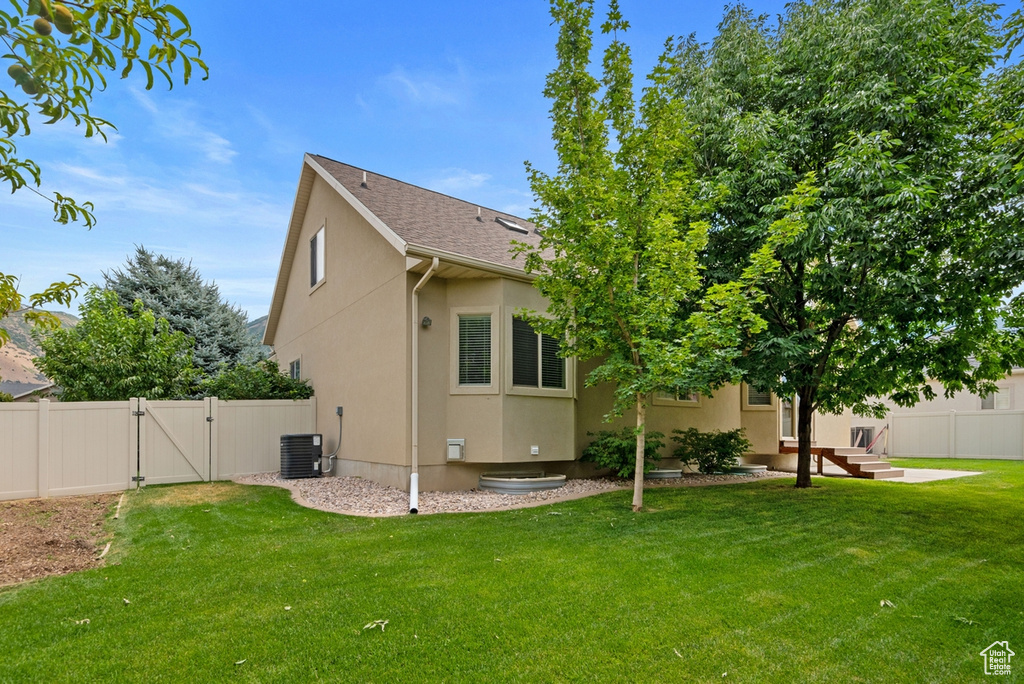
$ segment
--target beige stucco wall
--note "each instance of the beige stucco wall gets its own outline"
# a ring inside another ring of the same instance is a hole
[[[334,407],[344,406],[344,435],[341,456],[348,461],[407,467],[409,460],[409,375],[408,281],[404,258],[346,202],[319,177],[314,181],[274,340],[277,361],[285,371],[292,360],[301,359],[301,377],[311,379],[317,398],[317,430],[324,435],[326,452],[335,450],[339,424]],[[325,279],[314,289],[309,286],[309,240],[325,225]],[[339,472],[346,474],[343,461]]]
[[[847,409],[838,414],[817,413],[814,418],[814,440],[817,446],[832,447],[845,447],[850,445],[850,431],[852,415],[852,410]]]
[[[510,464],[529,463],[550,471],[551,461],[571,461],[575,455],[573,427],[575,416],[575,405],[570,388],[560,396],[529,396],[511,388],[509,328],[512,314],[519,309],[542,310],[543,300],[531,284],[498,278],[434,278],[420,291],[419,316],[432,318],[430,328],[418,327],[420,353],[419,423],[419,453],[421,489],[473,487],[480,472],[504,468]],[[462,393],[450,374],[457,357],[457,316],[461,313],[491,313],[497,346],[494,352],[491,389]],[[447,463],[446,446],[448,438],[465,440],[466,463]],[[538,455],[530,454],[533,446],[538,447]]]

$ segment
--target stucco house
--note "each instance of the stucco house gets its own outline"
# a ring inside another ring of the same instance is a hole
[[[611,427],[602,420],[612,404],[612,386],[582,387],[590,366],[557,357],[555,341],[537,334],[514,314],[519,309],[546,310],[545,302],[509,250],[513,241],[537,244],[540,238],[527,220],[315,155],[305,155],[264,337],[281,366],[295,376],[310,380],[318,399],[317,431],[323,433],[326,453],[335,450],[337,436],[336,407],[344,407],[344,432],[335,474],[360,476],[406,490],[418,479],[421,490],[451,490],[475,487],[482,471],[529,469],[579,476],[593,471],[578,460],[591,432],[636,422],[628,414]],[[656,396],[648,412],[649,428],[670,435],[673,429],[727,430],[743,426],[757,453],[771,460],[792,424],[792,413],[775,397],[744,386],[727,386],[710,397]],[[849,437],[849,416],[817,416],[815,426],[817,443],[845,445]]]

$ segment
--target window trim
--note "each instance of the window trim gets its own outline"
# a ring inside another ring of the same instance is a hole
[[[477,307],[453,307],[449,309],[449,321],[450,325],[449,342],[449,393],[453,395],[484,394],[492,395],[499,394],[499,385],[501,325],[500,306],[479,306]],[[490,316],[491,322],[491,360],[490,377],[491,381],[489,385],[459,385],[459,322],[460,316]]]
[[[504,317],[505,331],[503,338],[505,342],[505,348],[502,354],[505,366],[505,393],[509,395],[566,398],[575,398],[575,359],[571,358],[562,359],[564,367],[565,388],[553,388],[513,385],[513,320],[516,316],[514,310],[510,310]],[[538,384],[542,386],[542,374],[540,366],[541,344],[540,333],[536,333],[538,337]]]
[[[675,394],[671,397],[661,395],[670,394],[667,392],[654,392],[652,396],[652,406],[659,406],[689,408],[702,408],[703,395],[696,393],[696,399],[680,399],[678,394]]]
[[[740,386],[741,390],[741,410],[748,411],[778,411],[778,397],[773,392],[769,392],[770,402],[765,405],[749,403],[749,385],[745,382],[741,382]]]
[[[310,268],[310,281],[309,292],[311,293],[321,287],[326,280],[326,260],[325,256],[326,228],[326,219],[309,240]],[[314,276],[319,276],[317,280],[312,283]],[[316,273],[317,268],[322,269],[322,272]],[[315,256],[315,264],[314,261],[314,249],[316,249]],[[318,248],[313,246],[318,244]]]
[[[302,366],[302,358],[301,353],[298,357],[289,362],[289,378],[301,380]],[[293,371],[298,368],[298,374],[296,375]]]
[[[1014,406],[1014,399],[1013,386],[1006,384],[996,385],[996,391],[990,395],[980,396],[979,399],[980,410],[985,411],[1004,411],[1013,410]],[[997,405],[998,397],[1004,396],[1006,400],[1006,405],[1003,409]],[[988,396],[992,396],[993,404],[992,408],[986,408],[984,404],[985,400]]]

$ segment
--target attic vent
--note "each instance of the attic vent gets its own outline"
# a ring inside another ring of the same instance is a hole
[[[496,216],[495,221],[507,229],[524,234],[528,234],[530,232],[511,220]]]

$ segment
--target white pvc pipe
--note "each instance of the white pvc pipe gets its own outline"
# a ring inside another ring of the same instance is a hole
[[[418,381],[419,351],[418,339],[420,326],[418,296],[421,289],[431,278],[439,266],[439,257],[433,257],[431,265],[413,289],[412,296],[412,325],[411,396],[411,420],[412,424],[411,447],[410,506],[410,514],[418,513]]]

